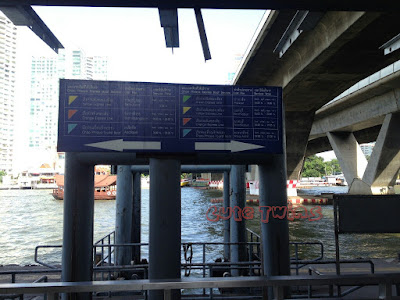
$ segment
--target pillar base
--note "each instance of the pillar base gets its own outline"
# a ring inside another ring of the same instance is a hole
[[[348,194],[357,195],[388,195],[393,194],[395,193],[394,188],[393,186],[371,186],[367,183],[362,180],[358,179],[354,179],[350,187],[349,186],[349,190]]]

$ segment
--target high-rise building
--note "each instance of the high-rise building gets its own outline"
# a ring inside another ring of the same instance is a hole
[[[107,79],[108,62],[106,57],[95,56],[93,57],[87,57],[82,49],[75,50],[60,50],[58,56],[52,57],[33,57],[31,67],[31,83],[30,106],[29,145],[30,152],[35,154],[36,158],[43,160],[43,157],[52,158],[56,157],[56,151],[58,124],[59,78],[76,79],[92,79],[103,80]],[[54,161],[41,161],[36,164],[45,163],[54,163]]]
[[[373,149],[375,145],[375,142],[371,143],[361,144],[360,146],[361,150],[365,156],[371,156]]]
[[[29,148],[34,149],[49,150],[56,145],[57,133],[53,128],[57,128],[58,108],[58,104],[57,100],[58,96],[58,83],[59,79],[58,68],[58,61],[57,57],[52,58],[46,57],[32,57],[31,74],[30,110],[29,143]]]
[[[101,56],[94,56],[90,57],[87,57],[86,73],[89,79],[98,80],[107,80],[108,78],[108,61],[107,57]]]
[[[14,154],[14,137],[15,115],[15,91],[16,69],[16,51],[17,29],[13,24],[4,14],[0,12],[0,171],[4,171],[7,173],[11,173],[13,164]]]

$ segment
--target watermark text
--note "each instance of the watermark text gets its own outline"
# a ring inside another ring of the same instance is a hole
[[[271,218],[278,219],[283,219],[287,218],[289,221],[293,221],[297,219],[304,219],[310,221],[317,221],[323,218],[321,206],[314,206],[313,208],[309,209],[303,206],[295,206],[290,205],[286,206],[259,206],[259,210],[262,223],[268,223]],[[209,208],[206,213],[207,220],[212,222],[216,222],[220,220],[227,220],[233,217],[235,221],[249,220],[254,218],[254,212],[255,212],[253,207],[247,207],[241,208],[237,206],[231,207],[218,207],[214,205]]]

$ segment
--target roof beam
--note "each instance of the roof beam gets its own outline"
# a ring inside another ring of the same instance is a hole
[[[211,54],[209,48],[208,42],[205,30],[204,22],[202,16],[200,8],[195,8],[194,10],[197,24],[199,32],[200,39],[202,46],[204,56],[205,60],[206,61],[211,59]]]
[[[189,1],[185,0],[65,0],[61,1],[57,0],[0,0],[0,6],[31,5],[66,6],[112,7],[147,7],[180,8],[195,8],[193,7],[208,8],[241,9],[270,9],[279,10],[284,9],[307,10],[327,10],[336,11],[341,10],[352,11],[381,11],[400,10],[400,1],[388,0],[372,0],[368,1],[362,0],[326,0],[322,1],[310,0],[270,0],[266,1],[260,0],[228,0],[224,1],[206,0],[193,0]]]
[[[29,5],[20,5],[16,6],[0,6],[0,10],[7,16],[14,25],[19,26],[27,26],[41,39],[53,50],[57,53],[59,48],[64,48],[60,42],[46,25],[36,13]]]
[[[167,9],[163,8],[159,8],[159,12],[161,27],[165,28],[164,29],[164,34],[167,48],[178,48],[179,46],[179,38],[178,23],[178,19],[177,8]]]

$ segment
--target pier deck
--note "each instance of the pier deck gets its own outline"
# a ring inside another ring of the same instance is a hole
[[[5,266],[0,266],[0,283],[10,283],[12,278],[10,273],[16,273],[15,282],[21,283],[24,282],[33,282],[44,275],[48,276],[48,281],[60,281],[60,273],[50,273],[48,268],[40,266],[28,266],[9,265]],[[396,259],[371,259],[374,264],[375,273],[400,273],[400,262]],[[347,264],[341,264],[341,274],[367,274],[371,273],[370,263],[349,263]],[[341,298],[342,299],[370,299],[374,297],[378,297],[378,287],[374,286],[366,286],[348,295]],[[324,275],[332,275],[336,274],[335,264],[333,263],[324,265],[318,264],[311,264],[300,270],[299,275],[307,275],[309,267],[313,268]],[[96,297],[96,299],[140,299],[136,296],[125,296],[101,297]],[[321,291],[327,292],[327,287],[313,287],[313,295],[317,296]],[[300,291],[304,294],[308,290],[304,287],[300,287]],[[395,287],[393,287],[392,295],[396,295]],[[346,290],[351,287],[342,287],[342,291]],[[297,287],[293,287],[294,295]],[[30,297],[26,297],[23,299],[31,299],[31,295]],[[393,297],[393,299],[400,299],[400,297]],[[33,273],[25,274],[33,271],[38,273]],[[33,299],[41,299],[39,296]],[[292,270],[292,274],[294,274],[294,270]]]

